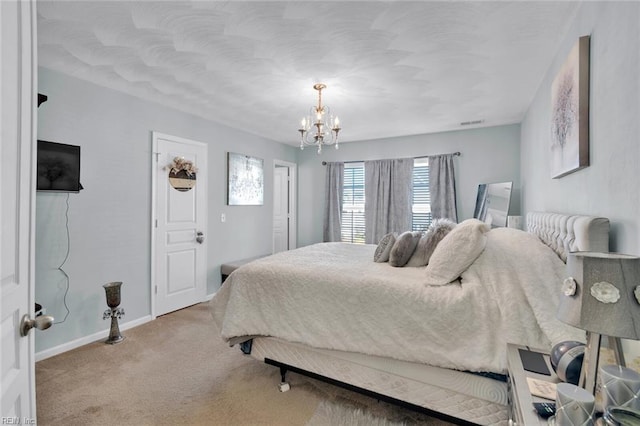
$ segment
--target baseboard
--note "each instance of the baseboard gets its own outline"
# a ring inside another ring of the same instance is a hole
[[[79,347],[108,337],[110,329],[106,329],[104,330],[63,344],[62,344],[55,347],[38,352],[35,355],[36,362],[43,360]],[[149,315],[145,316],[119,325],[120,330],[126,330],[143,324],[151,321],[154,319]]]

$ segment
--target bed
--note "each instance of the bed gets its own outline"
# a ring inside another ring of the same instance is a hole
[[[573,251],[608,251],[609,221],[605,218],[537,212],[527,214],[527,232],[506,228],[485,229],[483,250],[466,265],[457,278],[442,284],[430,278],[430,266],[395,268],[386,263],[372,262],[376,246],[339,243],[321,243],[266,257],[246,264],[234,271],[211,301],[211,313],[223,339],[259,360],[280,368],[283,378],[286,371],[298,372],[461,424],[507,424],[506,343],[512,343],[546,349],[562,340],[584,340],[583,332],[559,322],[555,317],[559,287],[562,281],[567,253]],[[465,247],[457,247],[460,256],[451,256],[451,265],[465,257]]]

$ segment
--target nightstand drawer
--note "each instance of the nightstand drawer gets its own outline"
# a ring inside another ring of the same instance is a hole
[[[517,398],[514,394],[514,387],[513,380],[511,374],[508,374],[507,380],[508,392],[508,413],[509,425],[513,425],[524,424],[522,418],[520,414],[520,410],[518,405]]]

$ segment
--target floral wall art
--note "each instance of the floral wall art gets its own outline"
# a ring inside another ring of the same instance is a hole
[[[264,176],[263,159],[252,157],[246,155],[228,152],[228,199],[227,201],[228,205],[263,205],[264,183]]]
[[[551,120],[551,178],[559,178],[588,166],[589,160],[589,59],[590,36],[582,36],[576,43],[553,81],[551,88],[552,115]]]

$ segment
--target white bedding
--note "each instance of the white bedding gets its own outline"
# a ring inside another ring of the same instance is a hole
[[[564,276],[565,266],[555,253],[531,234],[508,228],[497,228],[488,232],[486,248],[459,280],[445,286],[431,287],[425,285],[425,268],[395,268],[386,263],[373,263],[374,245],[360,245],[341,243],[320,243],[260,259],[239,268],[233,272],[211,302],[211,312],[223,338],[232,344],[244,340],[249,336],[271,336],[320,348],[357,352],[461,370],[506,373],[506,342],[546,348],[562,340],[584,340],[584,332],[566,325],[555,319],[560,284]]]

